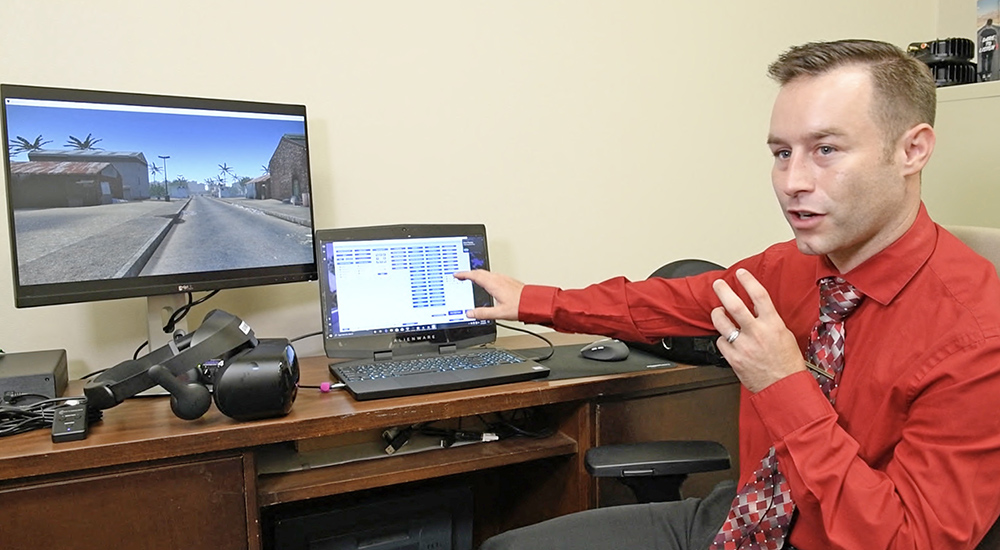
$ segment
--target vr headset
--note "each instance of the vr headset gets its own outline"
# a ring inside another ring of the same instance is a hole
[[[178,417],[187,420],[197,419],[207,412],[213,400],[220,412],[237,420],[251,420],[285,415],[289,412],[296,396],[299,371],[298,361],[293,348],[287,339],[257,339],[249,325],[237,317],[222,310],[213,310],[207,314],[200,327],[187,335],[178,338],[138,359],[125,361],[103,372],[85,385],[84,392],[90,408],[106,409],[157,385],[171,393],[171,410]]]

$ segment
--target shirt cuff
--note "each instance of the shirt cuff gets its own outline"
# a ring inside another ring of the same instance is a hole
[[[821,418],[835,413],[830,403],[820,390],[814,377],[806,370],[786,377],[770,385],[759,392],[750,396],[749,400],[774,442],[782,440],[791,433]]]
[[[522,290],[519,303],[518,320],[527,324],[551,325],[553,321],[554,299],[558,289],[554,287],[537,285],[525,285]]]

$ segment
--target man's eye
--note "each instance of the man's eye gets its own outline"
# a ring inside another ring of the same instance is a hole
[[[833,147],[829,146],[819,146],[818,151],[823,155],[827,155],[832,154],[835,150]]]
[[[790,157],[791,153],[790,151],[786,150],[779,150],[774,153],[774,155],[777,159],[786,160]]]

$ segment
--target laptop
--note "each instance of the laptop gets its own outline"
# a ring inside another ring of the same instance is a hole
[[[356,399],[363,400],[470,388],[547,377],[549,368],[514,352],[490,346],[496,339],[495,321],[467,319],[465,311],[474,307],[492,305],[492,296],[474,284],[453,278],[454,272],[489,267],[485,226],[473,224],[415,224],[316,230],[316,240],[325,351],[328,358],[349,360],[330,364],[330,370]]]

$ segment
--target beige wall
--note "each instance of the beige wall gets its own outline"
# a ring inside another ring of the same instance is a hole
[[[925,171],[923,181],[923,195],[929,211],[939,222],[944,224],[1000,227],[1000,157],[997,153],[997,140],[993,137],[1000,129],[1000,82],[987,82],[971,85],[947,87],[939,90],[936,130],[938,138],[935,154]],[[977,31],[975,3],[942,2],[939,11],[940,36],[959,36],[974,39]]]
[[[0,0],[0,78],[3,82],[302,103],[308,106],[315,202],[319,227],[405,222],[485,222],[489,230],[494,268],[529,281],[574,286],[620,274],[641,279],[665,261],[695,255],[727,264],[791,235],[778,213],[769,185],[770,156],[764,144],[774,87],[765,76],[765,66],[786,46],[810,40],[868,36],[904,45],[935,36],[939,17],[937,1],[846,1],[840,2],[640,0],[269,1],[81,2]],[[0,261],[0,346],[10,351],[67,348],[73,377],[125,360],[145,337],[142,299],[15,310],[9,260]],[[208,304],[244,317],[261,337],[294,336],[318,330],[320,316],[315,282],[222,292]],[[301,354],[321,353],[317,338],[296,345]],[[6,223],[0,231],[4,256],[9,254]]]
[[[1000,227],[1000,157],[996,135],[1000,130],[1000,82],[985,82],[967,86],[957,86],[939,91],[938,120],[936,127],[938,142],[934,157],[924,172],[923,193],[930,213],[941,223],[946,224]]]
[[[970,85],[954,86],[939,89],[937,122],[935,126],[938,141],[934,156],[925,171],[923,179],[923,195],[929,211],[935,219],[944,224],[1000,227],[1000,157],[997,153],[997,140],[992,136],[1000,130],[1000,83],[989,82]],[[974,2],[942,2],[939,11],[940,37],[958,36],[974,39],[977,31],[976,11]]]

